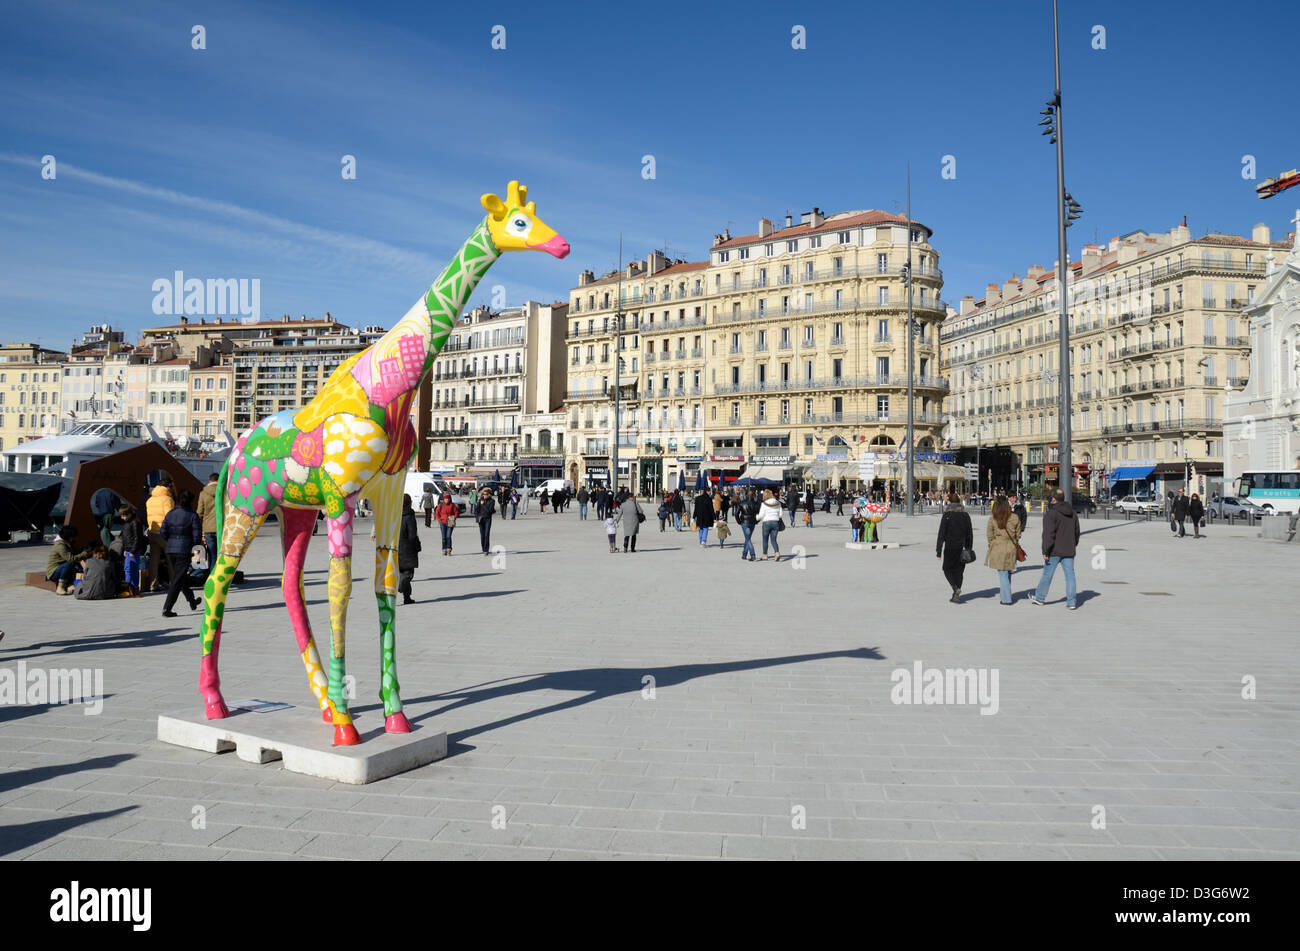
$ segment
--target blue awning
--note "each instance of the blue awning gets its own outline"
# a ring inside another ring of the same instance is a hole
[[[1155,466],[1126,466],[1115,469],[1110,475],[1110,481],[1145,479],[1154,470]]]

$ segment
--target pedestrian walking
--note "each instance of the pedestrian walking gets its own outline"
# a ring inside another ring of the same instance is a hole
[[[418,555],[422,548],[411,498],[409,494],[404,494],[398,542],[398,567],[399,577],[398,592],[403,595],[403,605],[415,603],[412,594],[412,584],[414,572],[418,566]],[[433,510],[425,508],[426,516]]]
[[[540,507],[541,513],[545,515],[547,503],[549,499],[549,494],[547,489],[544,485],[539,495]]]
[[[172,481],[170,475],[164,475],[151,491],[145,506],[146,518],[149,531],[148,538],[148,567],[152,579],[151,590],[156,592],[165,590],[162,580],[167,574],[167,562],[165,541],[161,533],[162,522],[175,505],[172,490]]]
[[[425,527],[431,527],[433,514],[435,507],[434,491],[431,484],[426,484],[420,500],[421,508],[424,514],[424,521]]]
[[[520,501],[520,494],[517,488],[512,488],[510,494],[510,516],[511,520],[515,520],[517,516],[517,512]]]
[[[836,516],[843,516],[843,507],[848,498],[848,494],[845,488],[841,487],[836,496],[837,507]]]
[[[1179,538],[1185,537],[1185,522],[1189,513],[1190,502],[1185,493],[1185,489],[1179,489],[1178,494],[1173,503],[1172,510],[1173,517],[1178,529],[1177,534]]]
[[[664,532],[666,528],[666,524],[669,516],[668,505],[668,499],[666,496],[657,508],[657,515],[660,526],[660,533]]]
[[[680,532],[682,529],[682,523],[685,510],[685,502],[681,490],[673,492],[670,508],[674,530]]]
[[[135,508],[128,503],[120,508],[118,514],[123,523],[119,539],[123,561],[123,579],[138,594],[140,583],[140,559],[147,547],[147,541],[144,527]]]
[[[813,527],[813,516],[816,506],[815,496],[813,491],[810,486],[805,492],[804,501],[804,510],[805,508],[804,523],[806,527]]]
[[[1006,499],[999,498],[994,504],[986,529],[988,548],[985,564],[997,572],[1000,591],[1000,604],[1009,605],[1013,603],[1013,595],[1011,589],[1011,574],[1024,553],[1020,546],[1021,528],[1019,520]]]
[[[163,608],[162,617],[177,617],[172,609],[179,595],[183,592],[191,610],[197,610],[202,602],[193,592],[190,582],[190,565],[193,547],[202,545],[202,524],[193,510],[194,498],[191,492],[184,490],[180,494],[177,504],[168,512],[161,525],[159,533],[164,542],[171,573],[171,578]]]
[[[833,498],[833,494],[830,488],[828,486],[824,492],[821,511],[829,515]]]
[[[1063,491],[1058,489],[1053,494],[1053,505],[1043,518],[1042,549],[1045,564],[1042,575],[1030,602],[1037,605],[1044,605],[1057,565],[1061,566],[1065,572],[1067,606],[1071,611],[1077,607],[1074,562],[1080,531],[1079,519],[1069,503],[1065,499]]]
[[[696,496],[694,506],[693,515],[699,538],[700,547],[706,547],[708,539],[708,533],[714,522],[714,508],[711,500],[707,492],[701,492]]]
[[[629,551],[629,541],[631,553],[636,553],[636,543],[640,524],[644,519],[644,515],[634,496],[630,492],[624,491],[622,499],[617,508],[618,520],[621,525],[623,534],[623,549],[625,553]]]
[[[588,507],[590,500],[590,494],[585,486],[581,486],[577,493],[578,511],[579,520],[586,520],[588,511]]]
[[[785,526],[782,518],[783,510],[780,500],[769,490],[764,490],[762,502],[759,506],[755,522],[761,526],[763,554],[761,560],[768,560],[768,549],[770,544],[774,553],[776,563],[780,561],[780,554],[777,534]]]
[[[1199,528],[1205,515],[1205,510],[1198,493],[1193,493],[1188,504],[1188,514],[1192,521],[1194,532],[1194,538],[1200,538]]]
[[[733,507],[735,518],[739,525],[743,535],[742,560],[755,561],[756,557],[752,537],[757,521],[759,504],[753,494],[753,490],[746,489]]]
[[[936,556],[942,558],[942,570],[952,590],[951,603],[960,603],[960,592],[963,584],[965,565],[974,560],[973,543],[973,531],[970,517],[956,492],[951,492],[948,497],[948,504],[941,518],[936,543]]]
[[[1008,494],[1008,501],[1011,507],[1013,513],[1017,518],[1020,524],[1020,528],[1022,535],[1028,529],[1028,512],[1022,496],[1018,496],[1015,492]]]
[[[479,503],[475,514],[475,518],[479,526],[482,553],[485,557],[490,554],[490,538],[493,515],[495,511],[495,502],[490,488],[485,486],[480,495]]]
[[[801,494],[796,486],[791,485],[787,497],[786,504],[790,511],[790,523],[792,527],[796,522],[797,514],[801,500]]]
[[[727,521],[729,512],[732,506],[732,500],[729,492],[721,492],[721,501],[720,516],[722,521]]]
[[[452,552],[452,535],[455,527],[459,512],[457,505],[453,502],[449,492],[443,492],[435,511],[435,517],[439,525],[442,543],[442,554],[449,557]]]
[[[217,509],[219,504],[216,498],[217,484],[219,477],[217,473],[211,473],[207,483],[200,492],[196,514],[201,522],[203,534],[203,543],[207,553],[209,573],[214,569],[218,551],[216,528]]]
[[[605,516],[604,523],[609,546],[609,553],[617,553],[617,537],[618,519],[612,512]]]

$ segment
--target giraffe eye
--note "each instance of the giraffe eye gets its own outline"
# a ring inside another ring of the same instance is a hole
[[[516,218],[513,223],[515,227],[522,230],[526,227],[526,223],[525,219],[521,218]]]

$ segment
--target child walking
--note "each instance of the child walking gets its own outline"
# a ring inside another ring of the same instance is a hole
[[[609,552],[614,554],[617,550],[616,544],[617,534],[617,519],[612,511],[604,520],[605,528],[609,544]]]

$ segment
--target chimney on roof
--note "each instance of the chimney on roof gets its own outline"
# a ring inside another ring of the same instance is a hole
[[[961,299],[959,313],[961,315],[965,315],[972,312],[975,308],[975,301],[972,295],[964,295]]]
[[[579,273],[578,282],[578,286],[584,286],[594,280],[594,275],[592,271],[588,270],[585,270]]]
[[[1099,246],[1093,245],[1085,245],[1082,250],[1081,259],[1083,266],[1083,273],[1090,273],[1101,265],[1102,250]]]
[[[1038,265],[1031,265],[1028,269],[1026,277],[1026,280],[1036,282],[1045,272],[1045,267]]]
[[[716,232],[713,238],[712,246],[715,247],[722,243],[723,239],[722,234]]]
[[[991,305],[1000,303],[1002,298],[1000,286],[994,283],[989,283],[986,288],[986,302]]]
[[[773,230],[773,225],[771,221],[765,217],[761,217],[759,221],[758,230],[758,237],[765,237],[771,234]]]
[[[1270,243],[1270,229],[1265,223],[1257,223],[1252,230],[1252,241],[1262,244],[1266,244]]]
[[[1009,299],[1017,294],[1020,282],[1020,275],[1013,275],[1010,280],[1004,282],[1002,290],[1002,298]]]
[[[789,228],[793,226],[793,218],[791,214],[787,214],[785,220],[785,227]]]
[[[660,250],[654,250],[650,254],[647,260],[647,265],[646,270],[648,275],[652,276],[662,270],[667,266],[667,258]]]
[[[625,276],[630,279],[638,275],[640,267],[639,262],[635,261],[629,261],[626,270]]]
[[[188,325],[188,321],[187,316],[181,314],[180,319],[180,325],[184,326]]]
[[[825,215],[818,207],[814,206],[811,216],[811,224],[813,228],[821,227],[825,220]]]

